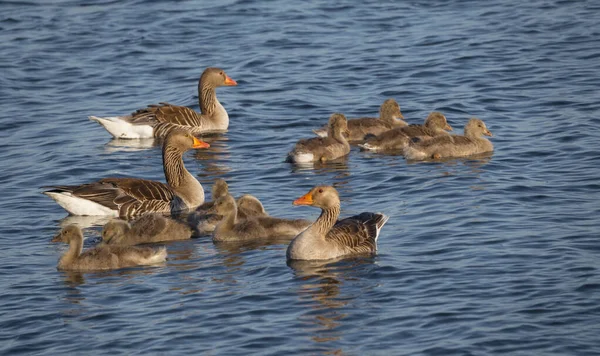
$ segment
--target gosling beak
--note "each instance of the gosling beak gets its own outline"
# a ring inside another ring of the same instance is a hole
[[[224,85],[229,86],[237,86],[237,82],[228,76],[226,74],[226,78],[224,84]]]
[[[312,205],[313,203],[313,198],[311,193],[310,192],[297,199],[293,202],[293,205]]]
[[[493,136],[491,132],[490,131],[486,129],[484,132],[484,135],[492,137]]]
[[[453,128],[449,125],[451,124],[446,123],[445,127],[443,128],[448,131],[453,131]]]
[[[54,236],[52,240],[50,241],[53,242],[61,242],[60,235],[59,233],[58,235]]]
[[[347,129],[343,131],[344,136],[347,138],[351,137],[350,136],[350,131],[347,127]]]
[[[193,143],[192,148],[198,149],[199,148],[207,148],[211,146],[207,143],[198,139],[199,138],[193,137]]]
[[[404,117],[402,113],[401,113],[397,116],[399,117],[397,118],[404,119]]]

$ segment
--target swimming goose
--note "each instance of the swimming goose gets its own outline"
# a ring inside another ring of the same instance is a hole
[[[371,136],[365,139],[365,143],[357,145],[363,150],[379,151],[390,150],[398,150],[402,149],[406,146],[415,138],[422,140],[426,140],[436,136],[448,134],[446,130],[453,131],[452,127],[448,124],[445,116],[439,112],[433,112],[428,115],[423,126],[415,124],[397,128],[384,132],[376,136]]]
[[[493,135],[487,128],[485,124],[482,120],[475,118],[471,118],[464,129],[464,136],[456,135],[439,136],[426,141],[409,144],[404,150],[404,154],[407,159],[412,160],[437,159],[441,158],[466,156],[493,151],[493,145],[489,140],[482,137],[482,135],[491,136]]]
[[[191,133],[196,134],[214,131],[222,131],[227,130],[229,123],[228,113],[217,99],[215,89],[221,86],[236,86],[237,82],[227,76],[223,70],[218,68],[207,68],[201,75],[198,85],[198,97],[201,114],[188,107],[172,105],[168,103],[159,103],[159,105],[151,105],[146,108],[138,110],[131,115],[103,118],[90,115],[89,120],[98,122],[112,135],[116,138],[133,139],[159,137],[163,137],[174,128],[182,128]]]
[[[206,209],[201,212],[197,211],[189,216],[188,221],[191,226],[193,226],[197,235],[205,235],[213,232],[218,224],[222,221],[223,215],[207,212],[210,210]],[[247,194],[239,198],[236,203],[237,209],[237,220],[243,220],[251,217],[264,216],[268,216],[261,202],[254,196]],[[216,198],[222,196],[224,195],[220,195]],[[212,207],[215,204],[211,204]]]
[[[383,214],[366,212],[338,221],[340,210],[340,202],[337,190],[330,186],[317,186],[303,196],[293,202],[293,205],[308,205],[318,207],[322,209],[321,215],[313,224],[293,239],[287,249],[287,259],[294,260],[326,260],[349,255],[371,253],[375,253],[377,248],[377,240],[381,229],[389,217]]]
[[[377,135],[394,128],[406,126],[409,124],[402,120],[404,118],[400,110],[400,107],[394,99],[388,99],[380,106],[380,114],[379,118],[366,118],[348,119],[348,128],[350,133],[348,139],[350,141],[362,141],[367,134]],[[320,137],[327,137],[328,135],[327,127],[323,127],[312,131]]]
[[[302,219],[283,219],[266,216],[252,217],[245,219],[239,219],[237,216],[238,213],[235,199],[231,195],[227,195],[218,199],[211,210],[212,212],[223,216],[222,220],[216,227],[213,233],[213,241],[246,241],[278,237],[293,237],[310,225],[310,221]]]
[[[167,184],[155,181],[133,178],[105,178],[93,183],[76,186],[51,186],[49,191],[42,192],[54,200],[72,215],[105,215],[126,218],[148,213],[161,212],[174,212],[181,211],[196,207],[204,202],[204,192],[202,186],[195,177],[186,170],[183,160],[183,153],[192,148],[207,148],[208,144],[181,130],[174,130],[166,138],[163,145],[163,165]]]
[[[331,160],[347,155],[350,151],[350,146],[345,136],[348,132],[347,119],[343,114],[337,113],[330,116],[328,127],[328,137],[319,137],[308,139],[303,139],[297,142],[293,150],[288,154],[287,161],[294,163],[306,163]]]
[[[189,239],[191,236],[192,232],[189,226],[159,214],[146,214],[129,223],[123,220],[113,220],[104,225],[102,232],[102,242],[107,245],[115,245],[128,246],[140,244]]]
[[[59,260],[57,268],[60,270],[72,270],[81,271],[104,270],[115,269],[140,265],[148,265],[166,261],[167,252],[165,247],[157,249],[146,247],[122,246],[102,246],[91,248],[82,253],[83,245],[83,235],[81,229],[74,225],[69,225],[61,230],[59,234],[52,239],[52,242],[63,242],[69,244],[69,249]]]

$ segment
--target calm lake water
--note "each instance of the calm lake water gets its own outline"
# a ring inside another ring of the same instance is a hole
[[[594,1],[417,1],[396,3],[336,1],[98,1],[55,1],[4,1],[0,3],[0,157],[2,164],[0,214],[0,354],[20,355],[95,354],[191,354],[480,355],[600,355],[600,5]],[[380,210],[391,217],[380,236],[378,256],[327,263],[285,264],[286,244],[221,246],[206,238],[168,244],[170,260],[162,266],[83,274],[58,272],[55,264],[66,247],[49,242],[62,225],[74,222],[86,227],[87,247],[97,242],[103,219],[66,217],[65,210],[40,193],[43,185],[83,183],[110,176],[133,176],[164,181],[159,143],[150,141],[117,141],[86,116],[124,114],[162,100],[198,109],[196,84],[200,73],[208,66],[222,67],[240,85],[218,89],[218,95],[232,121],[228,134],[207,138],[212,148],[188,152],[183,159],[208,192],[215,178],[226,178],[234,195],[252,193],[261,199],[270,213],[277,216],[317,218],[319,209],[292,206],[291,202],[318,184],[333,184],[341,191],[343,215]],[[335,110],[352,117],[377,114],[380,103],[395,97],[409,123],[421,123],[430,111],[442,111],[458,133],[472,115],[484,120],[494,135],[495,152],[490,156],[430,163],[408,163],[400,156],[366,153],[354,148],[346,161],[309,168],[297,168],[283,161],[297,139],[310,136]]]

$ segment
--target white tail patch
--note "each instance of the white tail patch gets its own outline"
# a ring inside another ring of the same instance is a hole
[[[102,118],[94,116],[89,116],[89,119],[99,123],[115,138],[128,139],[153,138],[153,127],[149,125],[134,125],[120,117],[108,117]]]
[[[377,241],[381,230],[382,228],[389,219],[389,216],[386,215],[382,213],[376,213],[382,215],[382,219],[379,224],[376,225],[376,232],[375,241]]]
[[[72,215],[97,216],[109,216],[118,217],[118,212],[95,202],[74,196],[70,193],[66,192],[43,192],[54,200]]]

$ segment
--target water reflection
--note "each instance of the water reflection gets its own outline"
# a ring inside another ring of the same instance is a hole
[[[309,308],[300,319],[307,322],[307,332],[312,335],[311,339],[316,343],[325,343],[342,339],[343,332],[339,330],[348,314],[343,312],[344,308],[355,299],[352,291],[344,293],[347,289],[343,285],[348,281],[355,281],[359,280],[355,275],[360,265],[369,265],[373,263],[374,258],[366,258],[344,259],[321,261],[287,261],[288,266],[292,268],[296,277],[303,281],[297,292],[301,301],[310,300]],[[342,350],[336,349],[329,352],[336,354],[343,354]],[[358,294],[362,294],[359,289]]]
[[[213,178],[221,176],[231,171],[231,169],[225,162],[229,161],[231,157],[227,143],[228,139],[226,136],[220,135],[213,135],[209,136],[204,136],[200,138],[211,145],[206,149],[194,150],[192,154],[196,160],[202,163],[202,168],[196,176],[203,178]]]
[[[117,139],[113,138],[113,139],[105,144],[105,151],[108,153],[129,152],[133,152],[146,150],[155,147],[162,147],[162,140],[152,138],[140,139]]]
[[[300,163],[290,164],[291,170],[292,173],[309,172],[313,172],[318,175],[325,173],[336,173],[335,178],[342,178],[349,177],[350,173],[348,165],[348,155],[334,160],[324,162],[304,163]]]
[[[84,216],[68,215],[59,221],[59,226],[62,228],[72,224],[77,226],[81,228],[82,230],[88,228],[93,227],[102,226],[112,219],[114,217],[106,216]]]

